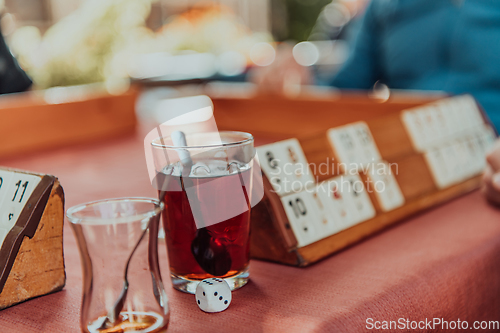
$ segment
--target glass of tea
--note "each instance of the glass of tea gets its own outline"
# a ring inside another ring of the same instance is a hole
[[[159,191],[160,200],[166,205],[162,215],[172,282],[175,289],[193,294],[200,280],[211,277],[223,277],[234,291],[247,283],[249,276],[249,239],[253,165],[255,153],[253,136],[245,132],[221,132],[187,134],[183,143],[179,144],[171,136],[158,138],[152,142],[152,146],[156,172],[154,185]]]
[[[158,259],[158,234],[160,214],[164,206],[159,200],[144,198],[119,198],[85,203],[68,209],[67,216],[76,237],[79,246],[83,277],[83,293],[80,320],[82,332],[89,333],[133,332],[152,333],[166,332],[169,321],[169,313],[168,300],[162,282]]]

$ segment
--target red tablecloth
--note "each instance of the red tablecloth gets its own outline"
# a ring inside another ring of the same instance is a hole
[[[500,321],[500,211],[487,205],[479,192],[475,192],[431,211],[422,214],[308,268],[297,268],[258,261],[251,261],[251,283],[233,294],[233,302],[227,311],[216,314],[206,314],[197,309],[193,296],[174,291],[170,286],[164,243],[160,250],[163,276],[170,299],[171,315],[170,332],[366,332],[367,318],[379,321],[396,321],[400,318],[415,320],[442,318],[448,321],[467,320],[471,327],[475,321]],[[67,207],[83,202],[104,198],[126,196],[156,196],[156,192],[149,184],[143,150],[142,138],[138,135],[97,145],[73,147],[51,152],[42,152],[33,156],[0,161],[2,165],[57,175],[65,190]],[[66,224],[64,244],[66,262],[67,284],[63,291],[26,302],[0,312],[0,332],[78,332],[82,277],[77,247],[70,229]]]

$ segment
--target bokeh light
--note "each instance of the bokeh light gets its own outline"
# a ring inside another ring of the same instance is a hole
[[[254,44],[250,51],[250,58],[255,65],[262,66],[267,66],[271,65],[274,61],[276,56],[276,52],[274,48],[271,44],[264,42]]]
[[[297,62],[299,64],[303,66],[311,66],[317,63],[319,59],[320,55],[319,51],[316,45],[310,42],[303,42],[296,44],[293,48],[293,54],[294,58]]]

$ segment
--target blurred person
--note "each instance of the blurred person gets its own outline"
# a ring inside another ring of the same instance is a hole
[[[368,7],[359,32],[355,40],[352,53],[342,68],[329,84],[346,89],[370,89],[378,80],[393,89],[440,90],[454,94],[471,93],[485,110],[495,127],[500,129],[500,45],[497,41],[500,37],[500,2],[481,0],[470,1],[462,0],[409,0],[403,1],[373,0]],[[490,202],[500,206],[500,140],[487,157],[487,165],[483,177],[482,191]]]
[[[500,206],[500,140],[497,140],[491,152],[487,156],[487,166],[484,172],[483,176],[482,191],[490,203]]]
[[[425,90],[439,90],[454,94],[470,93],[475,97],[485,110],[496,127],[500,129],[500,45],[497,41],[500,37],[500,2],[485,0],[468,1],[464,0],[446,0],[442,1],[426,0],[373,0],[368,7],[355,40],[352,52],[345,64],[331,81],[331,85],[345,89],[370,89],[378,80],[393,89]]]
[[[361,19],[370,0],[332,0],[320,13],[313,28],[308,38],[309,41],[320,40],[338,40],[338,39],[350,41],[354,39],[354,37],[358,31]]]
[[[351,53],[339,71],[328,84],[343,89],[367,90],[372,88],[378,81],[393,89],[426,90],[438,90],[454,94],[471,93],[485,110],[495,127],[500,129],[500,42],[500,2],[485,0],[445,0],[441,1],[429,0],[372,0],[362,19],[360,29],[356,35]],[[482,190],[490,202],[500,205],[500,140],[487,157],[488,166],[484,172]]]
[[[294,60],[292,52],[293,46],[289,42],[285,42],[278,45],[277,48],[276,56],[272,64],[268,66],[254,67],[249,73],[249,79],[257,85],[258,89],[265,93],[282,93],[287,91],[290,86],[313,84],[313,76],[311,71],[306,67],[300,65]]]
[[[338,64],[336,64],[326,70],[323,67],[321,72],[317,71],[313,73],[310,68],[299,65],[295,60],[292,54],[293,47],[295,43],[290,41],[286,41],[277,45],[275,61],[271,65],[262,67],[254,67],[250,73],[250,80],[257,84],[260,90],[265,93],[277,93],[286,92],[290,86],[300,84],[305,85],[314,83],[323,85],[327,82],[331,80],[331,75],[337,71]],[[351,43],[360,27],[360,22],[367,4],[370,0],[333,0],[322,9],[308,35],[307,41],[343,40],[348,45],[353,43]]]
[[[441,0],[371,0],[362,18],[359,30],[354,38],[350,55],[341,68],[328,84],[342,89],[365,90],[371,89],[376,82],[384,83],[391,89],[426,90],[436,90],[456,94],[471,93],[484,109],[495,126],[500,129],[500,42],[500,2],[485,0]],[[267,80],[260,79],[264,84]],[[285,71],[282,65],[281,72]]]
[[[2,32],[0,27],[0,94],[20,92],[28,90],[32,85],[32,81],[28,76],[21,68],[8,47],[5,42]]]

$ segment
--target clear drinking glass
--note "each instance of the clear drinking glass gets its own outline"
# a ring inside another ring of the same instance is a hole
[[[86,203],[68,209],[67,215],[79,245],[83,277],[83,294],[81,310],[81,332],[145,332],[152,333],[165,332],[169,322],[169,314],[168,299],[165,293],[159,268],[157,244],[160,213],[164,204],[155,199],[141,198],[119,198]],[[108,321],[113,310],[118,314],[116,321]],[[125,299],[123,296],[125,273],[128,284]],[[123,306],[116,306],[120,298]]]
[[[249,276],[249,236],[253,167],[255,153],[253,136],[247,133],[237,132],[212,132],[186,135],[186,146],[181,147],[174,145],[170,137],[158,138],[152,142],[152,147],[156,173],[154,185],[159,191],[160,200],[166,205],[162,215],[173,287],[184,292],[194,293],[199,280],[215,276],[226,279],[232,290],[240,288],[247,283]]]

